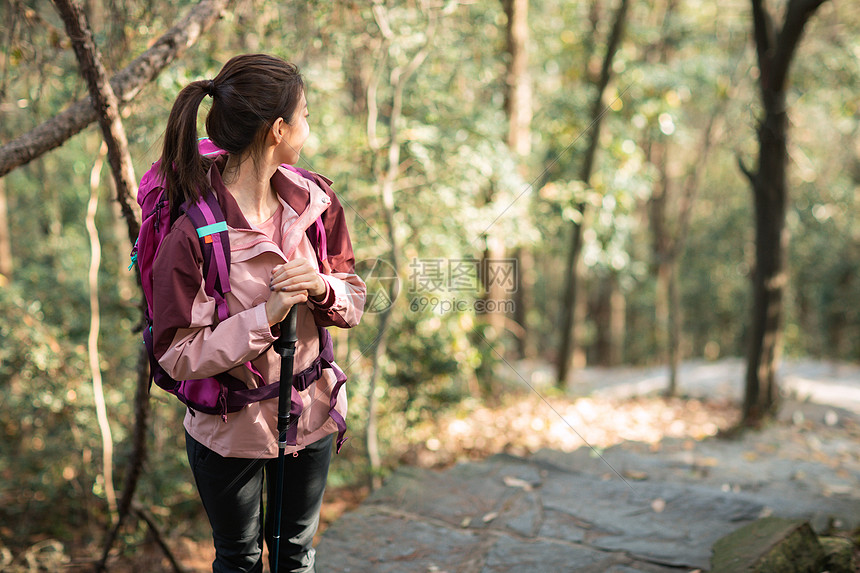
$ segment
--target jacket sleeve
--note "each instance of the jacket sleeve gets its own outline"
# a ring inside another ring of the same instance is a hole
[[[321,275],[327,285],[326,297],[321,301],[308,300],[308,304],[318,326],[335,326],[343,328],[349,328],[358,324],[363,313],[366,297],[366,284],[355,272],[355,260],[343,209],[335,193],[324,179],[317,177],[317,181],[332,202],[322,216],[326,236],[327,250],[327,258],[321,265]]]
[[[177,380],[206,378],[229,370],[257,357],[268,348],[275,339],[268,325],[264,303],[239,312],[218,323],[215,300],[206,294],[203,287],[202,256],[198,239],[185,228],[177,224],[161,245],[153,270],[153,333],[155,357],[170,376]]]

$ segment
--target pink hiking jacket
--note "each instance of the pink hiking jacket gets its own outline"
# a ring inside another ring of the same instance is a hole
[[[244,364],[250,360],[267,384],[280,379],[280,356],[270,347],[279,334],[268,327],[265,306],[270,293],[268,285],[273,267],[302,256],[314,264],[327,284],[327,296],[320,302],[309,301],[298,309],[294,372],[299,373],[310,365],[320,352],[317,325],[349,328],[360,323],[367,289],[354,270],[354,256],[343,211],[328,179],[318,176],[318,185],[283,167],[276,172],[271,180],[283,207],[281,246],[249,224],[219,175],[227,156],[217,158],[208,175],[228,224],[231,253],[230,277],[231,291],[226,294],[230,317],[218,322],[215,300],[204,292],[202,269],[203,259],[195,228],[184,214],[175,222],[160,248],[153,265],[153,329],[155,356],[168,374],[176,380],[204,378],[227,371],[254,388],[258,383]],[[224,457],[277,458],[277,398],[250,404],[223,421],[221,416],[188,411],[183,425],[192,437]],[[331,394],[337,380],[333,369],[323,369],[320,378],[301,393],[303,411],[298,420],[296,446],[287,449],[288,454],[337,431],[337,426],[329,411]],[[305,230],[312,226],[329,254],[321,266]],[[345,418],[347,405],[346,392],[341,387],[334,409]]]

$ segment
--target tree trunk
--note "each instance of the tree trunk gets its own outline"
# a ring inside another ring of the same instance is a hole
[[[669,317],[670,313],[669,304],[669,283],[671,267],[666,261],[658,260],[655,265],[656,267],[656,273],[654,307],[654,314],[656,326],[654,339],[659,357],[663,364],[668,364],[669,350],[668,343],[669,333]],[[671,396],[673,392],[667,391]]]
[[[521,328],[522,334],[517,337],[517,352],[520,359],[536,355],[536,348],[528,323],[528,311],[533,295],[535,280],[535,265],[533,253],[528,247],[518,247],[512,256],[517,263],[517,288],[513,294],[514,300],[514,315],[513,319]]]
[[[600,279],[594,299],[592,314],[595,323],[596,339],[593,344],[594,364],[604,367],[613,367],[621,364],[625,336],[626,308],[626,302],[620,287],[618,273],[612,272]],[[576,356],[573,364],[576,368]]]
[[[525,159],[531,152],[532,89],[528,69],[528,45],[529,37],[528,14],[529,0],[503,0],[503,8],[507,18],[506,29],[507,65],[505,87],[505,102],[504,106],[508,119],[507,146],[519,158]],[[518,247],[513,255],[517,263],[517,288],[513,295],[514,299],[514,314],[513,319],[523,331],[516,339],[517,355],[522,358],[528,354],[529,331],[527,323],[532,281],[529,269],[533,266],[532,255],[528,248]],[[491,300],[498,300],[506,294],[497,287],[496,292],[490,293]],[[520,164],[521,174],[525,171],[525,164]],[[500,255],[504,258],[504,250]]]
[[[86,81],[92,105],[97,114],[97,120],[101,128],[108,150],[108,156],[121,205],[129,210],[125,215],[127,219],[136,219],[131,209],[132,190],[136,188],[136,180],[128,147],[127,139],[119,113],[119,103],[109,81],[82,8],[73,0],[53,0],[62,18],[80,66],[80,72]],[[132,243],[136,239],[137,233],[130,237]]]
[[[373,351],[371,359],[371,374],[368,392],[368,419],[366,429],[366,445],[370,470],[370,486],[372,490],[378,489],[382,484],[382,459],[379,446],[377,425],[379,402],[376,391],[380,374],[379,370],[381,360],[387,350],[387,339],[388,327],[391,311],[391,306],[380,313],[378,324],[379,333],[376,339],[371,344]]]
[[[667,392],[669,396],[677,395],[679,371],[682,355],[681,341],[682,331],[682,319],[680,295],[678,287],[677,262],[673,259],[669,266],[667,291],[669,312],[668,317],[668,349],[669,381]]]
[[[11,280],[13,271],[13,264],[11,244],[11,237],[8,216],[8,198],[5,183],[5,179],[0,178],[0,277],[0,281],[7,280]],[[0,282],[0,288],[4,285]]]
[[[760,72],[760,84],[764,115],[758,130],[759,154],[756,173],[752,173],[741,165],[751,184],[754,196],[755,219],[756,261],[753,276],[753,303],[742,419],[741,425],[755,425],[775,411],[778,397],[776,371],[781,349],[781,326],[783,293],[786,285],[785,256],[788,238],[785,221],[788,197],[786,174],[788,122],[786,107],[786,92],[789,68],[806,23],[825,0],[789,0],[783,25],[777,32],[762,0],[752,0],[754,34]]]
[[[528,30],[528,0],[501,0],[506,19],[506,63],[504,97],[504,109],[508,119],[507,145],[516,156],[526,156],[530,151],[531,92],[528,74],[528,56],[527,52]],[[490,343],[494,342],[506,328],[507,318],[503,309],[508,296],[503,284],[497,280],[494,272],[507,258],[506,242],[497,230],[488,229],[482,238],[485,245],[479,265],[483,290],[483,307],[479,313],[492,328],[487,334]],[[492,184],[486,189],[485,204],[489,206],[495,199],[495,190]],[[484,386],[492,393],[493,374],[488,372]]]
[[[624,349],[626,333],[626,300],[619,283],[617,276],[613,276],[612,285],[612,292],[610,298],[610,353],[608,357],[608,366],[616,366],[622,364],[624,356]]]
[[[663,362],[668,368],[668,383],[664,393],[668,397],[676,396],[678,392],[678,375],[681,359],[681,314],[677,275],[677,263],[674,257],[662,260],[658,263],[656,275],[655,310],[657,326],[657,342]]]
[[[101,558],[95,568],[97,572],[106,570],[107,559],[118,534],[123,521],[122,517],[128,515],[132,507],[134,494],[142,472],[147,453],[147,432],[150,412],[149,395],[149,357],[145,347],[141,343],[138,357],[137,374],[137,388],[134,401],[135,407],[135,422],[133,434],[133,446],[127,469],[122,493],[118,505],[118,513],[121,518],[108,533],[105,541]],[[163,549],[171,563],[176,562],[165,545]]]
[[[668,348],[669,298],[668,293],[669,271],[669,252],[671,240],[667,218],[667,207],[670,185],[667,163],[667,144],[659,134],[656,139],[651,140],[647,146],[648,161],[656,167],[658,175],[654,183],[648,203],[649,224],[652,237],[652,263],[656,279],[654,308],[655,312],[655,343],[663,361],[668,364]]]
[[[556,367],[556,384],[559,389],[566,390],[575,351],[578,346],[577,325],[579,321],[575,319],[579,313],[576,312],[577,302],[581,302],[581,297],[576,291],[580,286],[577,270],[582,248],[582,223],[573,223],[570,233],[570,244],[565,263],[565,284],[561,309],[562,317],[562,329]]]
[[[765,119],[759,130],[760,153],[758,174],[755,178],[754,188],[756,261],[753,276],[753,300],[751,334],[748,350],[745,394],[743,412],[744,423],[754,424],[771,413],[776,406],[777,394],[776,370],[781,348],[781,325],[783,292],[787,278],[785,271],[785,254],[788,238],[787,228],[785,224],[787,192],[786,177],[787,154],[786,150],[787,118],[785,111],[766,110]]]
[[[655,298],[656,345],[663,361],[668,365],[668,386],[665,391],[666,396],[674,396],[677,392],[677,376],[680,332],[673,329],[680,312],[677,303],[676,259],[680,251],[678,238],[671,228],[668,206],[672,203],[671,192],[673,185],[668,158],[670,142],[658,133],[647,145],[650,162],[657,167],[659,178],[655,183],[649,203],[649,220],[652,237],[652,253],[656,279]],[[677,4],[676,0],[667,0],[664,5],[653,10],[653,26],[661,26],[660,40],[649,50],[659,64],[666,66],[672,54],[669,32],[669,25]],[[697,164],[705,157],[695,157]],[[662,20],[658,22],[658,15],[662,15]]]
[[[656,183],[650,201],[650,224],[652,235],[652,246],[656,279],[655,299],[656,343],[663,361],[668,367],[668,385],[664,392],[666,396],[675,396],[678,391],[678,371],[680,362],[681,310],[679,306],[679,295],[677,291],[677,261],[683,242],[680,232],[671,230],[669,222],[668,205],[671,201],[671,179],[668,156],[668,142],[652,141],[649,147],[650,161],[657,166],[660,177]],[[695,161],[698,166],[705,160],[707,153],[696,155]],[[692,200],[693,188],[686,190],[681,202],[687,199]],[[679,219],[689,216],[689,211],[682,210]],[[685,223],[679,220],[678,227],[683,227]]]
[[[525,157],[531,153],[531,146],[532,92],[528,69],[528,43],[529,37],[528,16],[529,0],[503,0],[504,10],[507,17],[506,33],[507,66],[506,77],[505,108],[508,118],[508,130],[507,143],[510,149],[518,156]]]
[[[577,305],[579,282],[577,269],[582,247],[582,236],[585,219],[586,203],[580,203],[575,207],[580,214],[579,221],[573,221],[570,233],[570,245],[566,261],[565,280],[562,309],[562,331],[556,367],[556,385],[561,389],[566,388],[573,354],[572,349],[575,342],[574,331],[575,309]],[[590,180],[597,148],[602,120],[606,110],[603,104],[603,97],[611,77],[612,63],[623,34],[629,0],[620,0],[611,32],[592,103],[589,141],[579,176],[580,180],[587,184]]]
[[[613,283],[615,278],[611,275],[601,276],[592,297],[589,309],[595,324],[596,335],[592,347],[592,353],[593,358],[590,362],[602,367],[610,366],[610,360],[612,341],[611,327]]]
[[[685,246],[693,206],[708,157],[713,145],[715,127],[722,116],[729,100],[725,96],[715,106],[703,130],[699,144],[693,154],[693,159],[688,163],[678,196],[671,191],[675,186],[674,169],[668,160],[669,142],[659,137],[646,143],[649,161],[657,167],[659,176],[649,201],[649,223],[652,236],[652,250],[656,281],[655,304],[655,316],[657,327],[657,346],[668,367],[668,383],[665,393],[669,397],[678,393],[678,373],[682,356],[681,346],[683,317],[678,282],[678,262]],[[669,205],[678,203],[677,216],[670,218]],[[662,54],[660,61],[666,64],[668,57],[667,48],[658,48]],[[674,1],[667,4],[667,10],[674,9]]]
[[[492,231],[488,231],[484,237],[486,247],[482,253],[479,265],[482,285],[484,290],[483,299],[484,304],[478,315],[483,315],[487,323],[492,327],[492,333],[488,334],[491,341],[497,339],[505,329],[506,316],[502,310],[503,303],[507,298],[503,285],[495,276],[495,272],[507,258],[504,240]],[[490,392],[493,379],[491,372],[486,384]],[[492,202],[492,191],[488,195],[487,203]]]

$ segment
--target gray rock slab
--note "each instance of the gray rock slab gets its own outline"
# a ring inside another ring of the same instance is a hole
[[[484,462],[460,465],[443,472],[406,468],[395,473],[362,507],[358,524],[355,516],[345,516],[322,538],[327,548],[333,540],[362,547],[352,555],[357,559],[352,567],[374,556],[380,572],[391,563],[416,562],[429,567],[463,567],[464,556],[472,556],[484,546],[485,571],[502,571],[516,554],[521,556],[518,565],[534,571],[540,558],[552,571],[573,570],[556,568],[565,561],[581,567],[591,566],[615,552],[622,552],[636,560],[678,567],[708,567],[711,545],[721,536],[760,516],[763,506],[751,498],[684,484],[625,482],[573,472],[560,467],[508,456],[495,456]],[[365,543],[363,536],[374,529],[383,536],[377,544]],[[446,556],[432,555],[424,546],[443,548]],[[487,547],[487,536],[498,539]]]
[[[567,514],[577,521],[588,524],[583,541],[592,546],[608,550],[624,551],[636,558],[668,565],[707,568],[712,544],[724,535],[757,518],[764,507],[754,500],[743,496],[717,492],[704,488],[666,483],[625,483],[620,480],[598,480],[591,476],[570,474],[565,472],[550,472],[541,491],[544,508]]]
[[[350,573],[410,573],[480,571],[489,543],[476,532],[452,528],[445,525],[381,512],[377,508],[362,506],[339,520],[326,531],[317,547],[317,570]]]
[[[317,548],[317,569],[321,571],[399,573],[495,573],[527,571],[553,573],[565,571],[587,573],[612,570],[618,561],[633,563],[628,557],[570,543],[514,537],[494,530],[471,530],[454,528],[445,523],[426,521],[420,517],[387,513],[383,508],[366,506],[343,517],[326,532]],[[630,571],[664,571],[660,569],[631,569]]]
[[[480,573],[503,573],[524,571],[546,573],[553,573],[566,571],[575,572],[583,571],[592,565],[607,561],[606,553],[583,546],[556,543],[551,541],[525,541],[505,536],[498,539],[487,554],[486,561]]]
[[[437,521],[428,521],[422,517],[393,513],[382,507],[363,506],[344,516],[328,529],[316,549],[317,570],[350,573],[510,573],[526,571],[538,573],[679,573],[679,569],[639,561],[622,552],[609,552],[584,545],[549,539],[528,539],[488,528],[481,530],[458,529]]]
[[[776,435],[772,439],[774,452],[765,455],[755,447],[766,441],[767,435],[757,435],[756,443],[711,439],[697,443],[693,451],[681,440],[665,440],[656,453],[649,444],[626,443],[605,450],[598,456],[586,447],[571,453],[543,450],[531,457],[535,462],[605,479],[618,479],[616,473],[622,475],[635,488],[638,483],[668,482],[693,485],[731,494],[743,494],[763,505],[765,514],[812,519],[815,529],[820,532],[833,522],[843,529],[852,529],[860,524],[860,466],[849,459],[844,462],[827,464],[803,458],[805,451],[790,452],[791,444]],[[819,449],[825,452],[831,444],[820,444]]]
[[[540,470],[523,459],[501,455],[483,462],[458,465],[444,472],[407,468],[399,470],[387,480],[385,486],[372,495],[366,503],[372,505],[381,505],[414,514],[441,520],[453,526],[474,529],[482,529],[504,523],[520,534],[533,534],[537,527],[537,513],[540,507],[539,500],[533,496],[526,495],[541,485]]]

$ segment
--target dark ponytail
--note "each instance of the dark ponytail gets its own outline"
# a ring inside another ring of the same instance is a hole
[[[297,67],[278,58],[262,54],[239,55],[228,61],[213,80],[203,80],[192,82],[179,93],[169,116],[159,172],[166,179],[172,219],[178,215],[180,206],[186,201],[195,201],[210,190],[206,175],[213,161],[201,156],[198,149],[197,116],[200,103],[208,95],[214,99],[206,120],[206,132],[215,145],[242,160],[250,156],[255,161],[263,145],[268,131],[279,116],[289,123],[301,100],[304,84]]]
[[[198,151],[197,116],[200,103],[208,95],[209,81],[203,80],[193,82],[184,88],[178,95],[170,114],[165,134],[159,173],[167,183],[168,198],[171,208],[171,221],[178,216],[181,205],[187,201],[196,201],[207,188],[206,175],[210,163]]]

